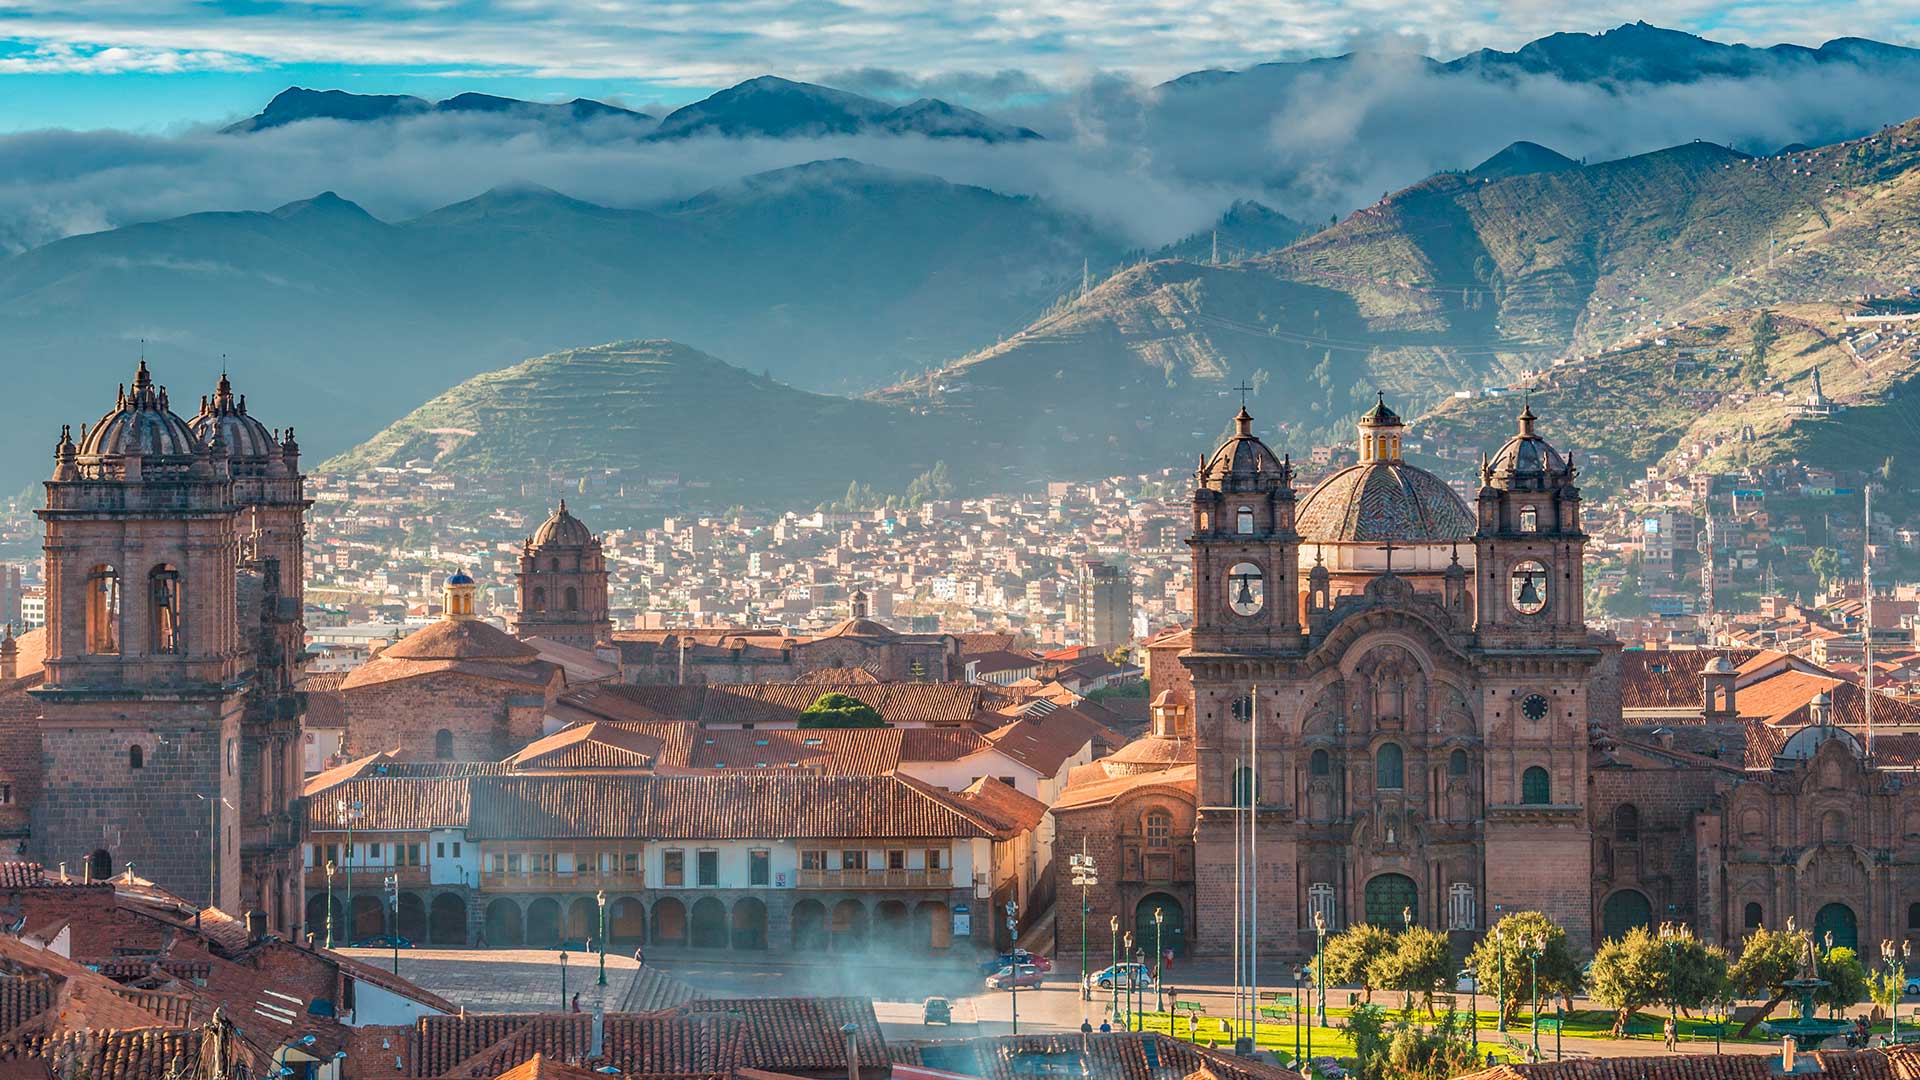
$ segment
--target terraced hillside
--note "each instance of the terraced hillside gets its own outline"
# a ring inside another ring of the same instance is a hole
[[[760,498],[776,505],[805,505],[845,492],[850,479],[896,491],[933,465],[940,452],[963,441],[941,436],[943,421],[914,417],[905,409],[805,392],[730,365],[673,341],[629,341],[553,353],[468,379],[404,416],[368,442],[322,465],[324,471],[349,472],[425,459],[456,475],[552,473],[575,476],[602,469],[625,470],[635,481],[672,475],[708,486],[714,500]]]

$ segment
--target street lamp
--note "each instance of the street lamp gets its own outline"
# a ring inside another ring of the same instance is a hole
[[[1881,948],[1883,961],[1888,976],[1893,979],[1898,986],[1904,987],[1907,962],[1910,958],[1911,946],[1909,941],[1903,941],[1897,953],[1891,940],[1883,940]],[[1898,1008],[1902,994],[1896,994],[1890,1014],[1890,1031],[1889,1042],[1896,1045],[1899,1041],[1898,1032]]]
[[[1477,995],[1479,972],[1475,970],[1470,970],[1469,975],[1470,1001],[1470,1036],[1474,1053],[1475,1062],[1479,1060],[1477,1051],[1478,1043],[1478,1028]]]
[[[392,904],[393,920],[389,928],[389,940],[392,947],[392,971],[398,977],[399,936],[398,931],[398,913],[399,881],[397,873],[386,875],[385,884]]]
[[[568,1008],[568,986],[567,977],[569,961],[568,953],[563,945],[559,950],[559,960],[561,977],[560,994],[560,1004],[559,1011],[566,1012]]]
[[[1119,1010],[1119,989],[1120,985],[1119,952],[1120,937],[1119,932],[1119,920],[1117,915],[1110,915],[1109,921],[1111,953],[1111,965],[1108,969],[1111,995],[1110,1016],[1116,1015]]]
[[[1012,1034],[1018,1035],[1017,999],[1019,976],[1019,952],[1017,946],[1017,901],[1010,899],[1005,904],[1006,921],[1010,942],[1009,985],[1011,992],[1011,1012]]]
[[[1315,963],[1315,976],[1318,990],[1317,999],[1317,1025],[1326,1026],[1324,971],[1324,947],[1327,926],[1324,912],[1315,910],[1313,917],[1316,940]]]
[[[1126,1010],[1123,1016],[1123,1030],[1132,1031],[1131,1024],[1135,986],[1135,971],[1130,967],[1126,972],[1127,985],[1126,989],[1127,993]],[[1134,932],[1130,929],[1123,934],[1121,955],[1131,960],[1134,950],[1133,946]]]
[[[1301,994],[1303,970],[1297,963],[1292,969],[1295,993],[1294,998],[1294,1066],[1305,1075],[1301,1057],[1301,1030],[1304,1011],[1299,1001]]]
[[[1497,1006],[1496,1031],[1503,1033],[1508,1029],[1505,1005],[1504,924],[1496,920],[1494,928],[1494,935],[1496,939],[1497,973]],[[1496,919],[1500,907],[1496,905]]]
[[[1670,1023],[1677,1039],[1677,1005],[1676,974],[1678,937],[1677,928],[1669,921],[1661,926],[1659,936],[1666,948],[1668,960],[1668,991],[1670,1015]]]
[[[327,903],[326,910],[326,947],[331,950],[334,946],[334,904],[333,881],[336,868],[333,859],[327,859],[323,870],[325,871]]]
[[[607,985],[605,964],[606,956],[606,929],[607,908],[605,891],[603,889],[596,892],[596,902],[598,907],[599,925],[599,965],[598,986],[603,988]]]
[[[1526,943],[1530,967],[1532,1010],[1531,1023],[1534,1061],[1541,1060],[1538,1023],[1539,1017],[1539,999],[1537,969],[1539,958],[1545,947],[1545,938],[1542,932]]]
[[[1070,856],[1069,862],[1072,872],[1072,884],[1082,889],[1081,993],[1083,1000],[1090,1000],[1092,989],[1088,978],[1087,961],[1087,921],[1089,913],[1089,889],[1098,884],[1095,862],[1092,856],[1085,853],[1085,841],[1083,837],[1083,853]]]
[[[1164,1011],[1164,953],[1162,930],[1164,918],[1164,908],[1156,906],[1153,918],[1156,930],[1155,978],[1156,990],[1156,1011]]]
[[[1403,932],[1410,932],[1413,924],[1413,916],[1410,906],[1405,906],[1402,913],[1403,925]],[[1410,1014],[1413,1006],[1410,986],[1405,992],[1403,1006],[1403,1010]]]
[[[343,866],[346,876],[346,893],[345,912],[347,923],[347,939],[350,947],[354,933],[353,892],[353,877],[352,866],[354,858],[353,829],[353,822],[358,817],[363,805],[361,801],[340,799],[337,806],[346,822],[346,839],[345,858]]]

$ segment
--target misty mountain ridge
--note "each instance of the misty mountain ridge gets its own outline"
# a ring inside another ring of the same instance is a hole
[[[661,117],[583,98],[554,105],[470,92],[436,102],[405,95],[364,95],[338,90],[289,89],[277,94],[261,113],[222,129],[228,134],[246,134],[317,119],[356,123],[392,121],[429,115],[482,114],[502,116],[565,130],[618,121],[638,137],[667,140],[709,135],[733,138],[814,138],[837,135],[882,134],[971,139],[992,143],[1042,139],[1031,129],[997,122],[979,112],[936,99],[924,98],[899,106],[845,91],[764,75],[722,90]]]
[[[1512,143],[1468,171],[1470,175],[1483,179],[1502,179],[1531,174],[1562,171],[1580,167],[1579,162],[1547,147],[1528,141],[1522,140]]]
[[[241,134],[269,130],[308,120],[322,119],[356,123],[386,121],[431,114],[493,114],[550,125],[578,125],[611,119],[634,126],[637,131],[651,130],[658,119],[647,113],[582,98],[555,104],[533,102],[473,92],[462,93],[435,103],[412,95],[365,95],[339,90],[316,90],[292,86],[275,96],[260,113],[222,129],[227,134]]]

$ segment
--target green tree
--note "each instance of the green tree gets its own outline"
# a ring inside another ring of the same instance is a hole
[[[1823,591],[1839,576],[1840,554],[1836,547],[1824,546],[1812,550],[1808,563],[1809,569],[1816,577]]]
[[[1504,1019],[1510,1024],[1523,1001],[1529,1000],[1532,989],[1528,953],[1531,943],[1544,937],[1546,946],[1538,961],[1540,992],[1543,1000],[1557,997],[1569,999],[1580,991],[1582,982],[1580,961],[1569,942],[1565,930],[1539,911],[1512,912],[1501,917],[1468,955],[1466,965],[1472,973],[1482,994],[1498,992],[1504,955],[1505,986]]]
[[[1766,999],[1762,1009],[1742,1025],[1739,1035],[1745,1037],[1789,995],[1785,982],[1800,975],[1811,948],[1811,937],[1806,931],[1793,929],[1790,922],[1788,930],[1780,931],[1757,928],[1749,933],[1729,974],[1730,979],[1737,991],[1746,997],[1762,997]]]
[[[1616,1011],[1613,1033],[1618,1038],[1636,1010],[1669,1000],[1678,1008],[1697,1009],[1718,998],[1727,981],[1727,959],[1724,950],[1701,942],[1685,927],[1663,927],[1668,936],[1662,937],[1645,927],[1637,927],[1621,938],[1604,942],[1594,959],[1588,984],[1591,997]]]
[[[1820,963],[1818,975],[1829,983],[1816,993],[1816,1003],[1829,1007],[1830,1015],[1838,1015],[1867,997],[1869,989],[1869,974],[1854,949],[1843,946],[1828,950]]]
[[[1866,975],[1867,998],[1890,1016],[1904,997],[1905,975],[1898,965],[1884,968],[1869,970]]]
[[[1777,336],[1774,318],[1770,311],[1762,310],[1753,321],[1751,328],[1751,348],[1748,356],[1742,367],[1742,378],[1752,390],[1758,391],[1763,387],[1770,376],[1767,360],[1769,351]]]
[[[1394,935],[1384,928],[1362,922],[1328,938],[1323,951],[1325,983],[1336,985],[1358,983],[1363,987],[1365,1001],[1370,1002],[1373,989],[1371,970],[1374,960],[1394,950]]]
[[[1367,976],[1368,983],[1381,989],[1420,994],[1429,1016],[1434,1016],[1433,993],[1436,986],[1448,980],[1453,973],[1450,946],[1445,934],[1415,925],[1394,936],[1391,949],[1375,957],[1368,965]]]
[[[881,715],[875,708],[859,699],[845,693],[831,692],[820,696],[797,717],[797,728],[875,728],[887,726]]]

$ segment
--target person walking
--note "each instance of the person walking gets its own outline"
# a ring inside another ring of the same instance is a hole
[[[1666,1048],[1670,1051],[1677,1051],[1677,1030],[1673,1019],[1670,1015],[1664,1022],[1664,1036]]]
[[[644,966],[644,953],[643,946],[636,946],[633,956],[636,965],[640,966]]]
[[[572,997],[571,1002],[571,1013],[581,1013],[580,995],[577,991]]]

